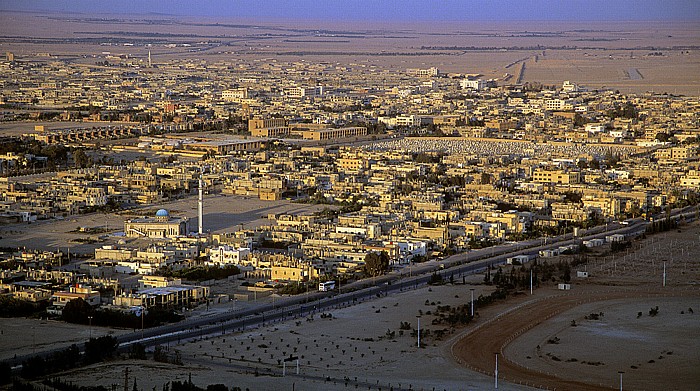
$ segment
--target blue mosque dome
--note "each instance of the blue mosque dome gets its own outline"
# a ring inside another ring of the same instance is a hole
[[[169,217],[169,212],[165,209],[159,209],[156,213],[155,217]]]

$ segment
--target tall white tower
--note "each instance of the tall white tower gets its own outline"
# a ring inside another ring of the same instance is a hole
[[[149,49],[148,56],[148,67],[151,68],[152,66],[151,52]]]
[[[198,206],[198,234],[201,236],[203,233],[203,182],[202,177],[200,174],[198,190],[199,191]]]

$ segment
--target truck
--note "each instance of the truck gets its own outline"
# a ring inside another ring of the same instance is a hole
[[[319,285],[319,291],[323,292],[332,291],[334,288],[335,290],[335,281],[327,281],[325,282],[320,282]]]

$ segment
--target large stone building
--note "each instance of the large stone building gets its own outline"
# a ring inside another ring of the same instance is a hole
[[[164,209],[159,209],[154,217],[146,217],[128,220],[124,224],[124,232],[127,237],[169,238],[173,238],[181,236],[186,236],[188,232],[188,218],[172,217],[169,215],[168,211]]]

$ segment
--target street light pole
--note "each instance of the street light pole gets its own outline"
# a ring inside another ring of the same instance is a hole
[[[94,316],[88,316],[89,324],[89,338],[92,339],[92,329],[91,324],[93,317]]]
[[[666,285],[666,263],[664,260],[663,267],[663,281],[662,286],[665,287]]]
[[[470,310],[472,318],[474,317],[474,288],[470,288],[471,297],[471,301]]]
[[[624,390],[623,389],[623,375],[624,371],[618,371],[618,372],[620,376],[620,391]]]
[[[420,320],[421,316],[419,315],[417,315],[417,347],[420,348]]]
[[[498,389],[498,352],[495,352],[495,373],[494,371],[495,377],[495,389]]]

